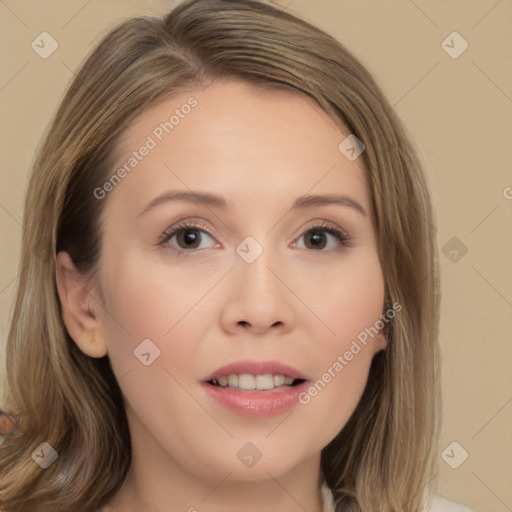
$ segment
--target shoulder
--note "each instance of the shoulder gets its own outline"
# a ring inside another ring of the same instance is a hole
[[[438,495],[434,495],[429,508],[426,509],[425,512],[473,512],[470,508],[466,506],[449,500]]]

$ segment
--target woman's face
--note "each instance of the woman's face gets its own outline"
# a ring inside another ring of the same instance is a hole
[[[239,82],[223,82],[201,91],[180,94],[147,110],[131,126],[122,139],[114,180],[96,193],[99,201],[105,201],[99,277],[104,303],[94,311],[104,336],[112,366],[126,400],[135,462],[150,454],[154,464],[173,464],[198,476],[231,474],[232,479],[253,480],[276,477],[313,458],[338,434],[353,412],[365,388],[372,356],[385,347],[384,334],[367,336],[365,345],[358,336],[377,323],[384,307],[384,288],[362,158],[348,159],[338,148],[350,132],[340,131],[311,99],[289,90],[265,89]]]

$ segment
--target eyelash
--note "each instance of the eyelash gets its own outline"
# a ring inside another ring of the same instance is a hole
[[[297,239],[298,240],[310,231],[318,230],[323,231],[335,237],[346,247],[353,247],[352,239],[349,235],[338,228],[335,224],[325,221],[307,228]],[[204,232],[214,239],[214,236],[206,227],[197,223],[184,221],[166,230],[161,236],[158,242],[158,246],[164,246],[175,235],[182,229],[197,229]],[[192,250],[178,249],[169,246],[164,248],[174,251],[179,256],[189,256],[198,251],[193,249]],[[327,252],[329,251],[317,250],[312,249],[311,251],[318,252]]]

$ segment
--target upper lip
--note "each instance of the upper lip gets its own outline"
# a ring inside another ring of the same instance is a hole
[[[272,374],[275,375],[283,375],[294,379],[311,380],[298,370],[293,367],[278,361],[259,361],[243,360],[232,362],[216,370],[207,377],[204,381],[209,381],[224,376],[228,376],[232,374],[244,374],[244,373],[256,375]]]

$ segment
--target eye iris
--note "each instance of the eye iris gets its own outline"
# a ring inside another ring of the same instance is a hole
[[[316,249],[322,249],[326,246],[327,238],[325,232],[321,230],[310,230],[306,236],[306,247]]]
[[[200,245],[201,239],[200,230],[191,228],[187,228],[179,231],[176,236],[178,245],[183,248],[196,248]]]

